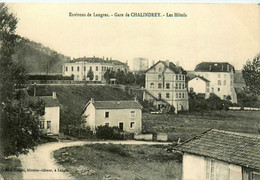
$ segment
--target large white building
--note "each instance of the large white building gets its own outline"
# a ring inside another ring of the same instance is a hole
[[[134,58],[133,61],[133,70],[134,72],[145,71],[147,70],[149,66],[148,61],[148,59],[139,57],[140,58]]]
[[[235,71],[234,67],[230,64],[226,62],[203,62],[199,64],[195,67],[194,73],[195,75],[203,77],[206,79],[210,81],[210,85],[209,89],[210,93],[213,93],[220,97],[221,99],[226,100],[229,95],[231,98],[231,102],[233,103],[237,103],[237,96],[234,87],[234,75]]]
[[[65,76],[74,76],[74,80],[77,81],[85,81],[83,80],[89,81],[89,79],[87,75],[90,69],[93,71],[93,75],[94,75],[93,81],[98,81],[105,82],[104,74],[108,69],[112,71],[117,71],[121,70],[125,72],[126,74],[129,70],[129,66],[125,63],[115,60],[109,59],[111,60],[98,58],[97,57],[93,57],[91,58],[79,58],[72,61],[68,63],[64,63],[62,69],[64,77]]]
[[[150,100],[152,95],[155,99],[156,97],[156,102],[159,102],[158,106],[160,106],[160,102],[161,100],[161,104],[165,104],[165,102],[169,105],[173,106],[175,108],[175,112],[182,110],[189,110],[188,96],[186,82],[186,71],[185,71],[180,67],[175,65],[171,62],[167,61],[159,61],[151,67],[146,71],[145,89],[151,96],[146,95],[146,99]]]

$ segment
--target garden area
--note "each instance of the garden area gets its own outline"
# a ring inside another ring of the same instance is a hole
[[[88,145],[69,147],[60,149],[54,152],[54,156],[58,163],[58,164],[62,165],[65,170],[70,172],[76,179],[125,179],[123,180],[132,179],[164,179],[166,180],[181,179],[181,154],[177,153],[167,152],[167,147],[164,145],[135,145],[101,144],[92,144]]]

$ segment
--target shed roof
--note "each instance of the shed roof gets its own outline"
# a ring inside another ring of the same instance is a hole
[[[235,73],[235,69],[234,68],[230,63],[226,62],[203,62],[201,63],[197,65],[196,64],[195,71],[210,72],[230,72],[232,68]]]
[[[45,107],[60,107],[61,105],[58,99],[57,98],[55,99],[54,100],[52,96],[38,96],[34,97],[30,96],[30,100],[33,102],[36,102],[40,100],[43,100],[45,104]]]
[[[234,164],[242,166],[260,170],[260,135],[257,135],[227,131],[212,129],[205,132],[175,147],[175,149],[185,152],[198,155],[212,158]]]
[[[96,109],[141,109],[142,107],[142,106],[139,102],[135,101],[94,101],[94,103],[93,104]]]

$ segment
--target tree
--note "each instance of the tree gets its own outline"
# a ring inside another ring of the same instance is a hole
[[[94,77],[94,73],[93,73],[92,69],[89,69],[88,74],[87,72],[87,77],[92,81]]]
[[[126,76],[124,72],[125,71],[120,70],[116,72],[116,83],[119,84],[126,84]]]
[[[105,72],[104,77],[107,83],[109,83],[110,79],[112,78],[116,78],[116,73],[114,71],[110,71],[110,69],[109,69]]]
[[[247,62],[244,66],[242,71],[243,77],[245,81],[247,87],[252,93],[257,94],[259,95],[260,93],[260,53],[251,61],[247,61]]]
[[[42,114],[43,110],[43,105],[40,103],[36,105],[31,104],[27,101],[26,96],[23,96],[21,92],[23,92],[17,88],[21,88],[23,84],[25,84],[27,75],[25,70],[18,58],[17,62],[13,60],[12,56],[14,52],[14,47],[19,38],[15,33],[17,21],[16,17],[8,12],[8,8],[4,3],[0,3],[0,121],[0,137],[4,139],[0,141],[0,149],[3,156],[14,155],[18,155],[21,153],[27,153],[29,149],[33,149],[38,143],[40,134],[38,124],[39,119]]]

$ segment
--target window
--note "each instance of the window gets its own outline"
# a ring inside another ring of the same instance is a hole
[[[98,66],[96,66],[96,71],[98,71]]]
[[[158,79],[161,79],[162,77],[162,75],[160,73],[158,76]]]
[[[80,71],[80,67],[78,65],[77,70],[78,71]]]
[[[51,127],[51,121],[47,121],[47,129],[50,129]]]
[[[135,118],[136,116],[136,112],[134,111],[130,111],[130,118]]]
[[[209,87],[207,87],[206,90],[206,92],[209,92]]]
[[[105,118],[109,118],[109,112],[105,112]]]
[[[179,89],[181,89],[181,87],[182,83],[179,83]]]
[[[150,83],[150,89],[154,89],[154,83]]]
[[[185,75],[183,75],[183,80],[185,80]]]
[[[109,123],[105,123],[105,126],[109,126]]]
[[[185,95],[186,94],[182,93],[182,97],[184,100]]]
[[[44,129],[44,121],[40,121],[40,129]]]
[[[252,180],[260,180],[260,173],[258,172],[252,172]]]
[[[74,69],[72,65],[71,70],[72,72]]]
[[[178,73],[176,76],[176,80],[178,80]]]
[[[130,129],[135,129],[135,122],[130,122]]]
[[[224,80],[223,83],[224,87],[226,84],[226,80]]]
[[[170,93],[166,93],[166,98],[170,98]]]
[[[212,93],[214,93],[214,87],[212,87]]]
[[[159,72],[163,71],[162,70],[162,68],[159,68]]]
[[[179,93],[179,97],[181,100],[182,96],[182,93]]]
[[[66,65],[65,69],[66,67],[66,73],[68,71],[68,67]]]
[[[98,81],[98,75],[95,75],[95,80]]]
[[[166,83],[166,89],[170,89],[170,83]]]
[[[158,96],[159,101],[161,98],[161,93],[159,91]]]
[[[178,99],[178,93],[176,93],[176,99]]]
[[[161,89],[162,87],[162,83],[158,83],[158,88]]]
[[[206,179],[209,180],[215,180],[215,161],[210,159],[206,159]]]
[[[221,80],[218,80],[218,85],[221,85]]]
[[[178,89],[178,83],[176,83],[176,89]]]
[[[220,91],[220,88],[218,88],[218,91]]]
[[[218,78],[221,78],[221,74],[218,74]]]
[[[185,84],[183,82],[182,87],[184,90],[185,88]]]
[[[84,66],[84,71],[86,71],[86,66]]]

